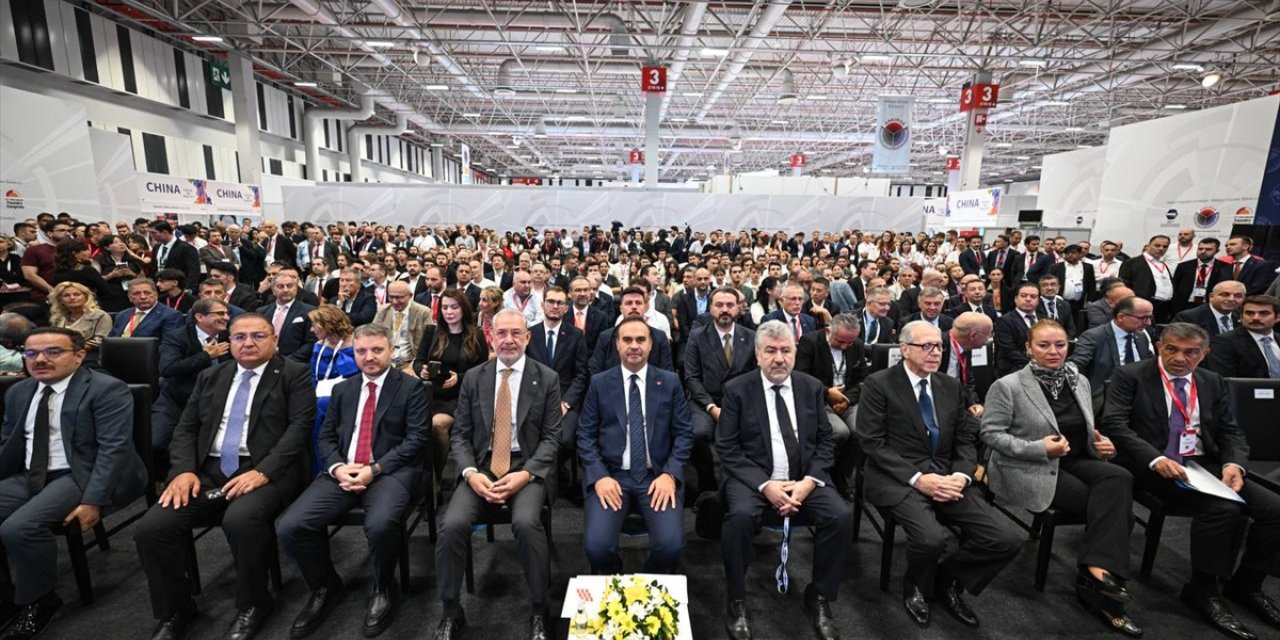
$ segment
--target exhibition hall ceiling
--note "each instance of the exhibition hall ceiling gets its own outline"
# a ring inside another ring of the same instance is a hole
[[[657,64],[667,67],[667,89],[660,107],[662,180],[700,179],[716,173],[786,169],[790,155],[803,152],[810,174],[868,177],[877,102],[884,95],[915,96],[912,175],[893,176],[897,182],[943,183],[944,155],[959,152],[967,120],[958,110],[961,87],[984,69],[999,86],[999,104],[990,113],[982,179],[993,182],[1035,178],[1044,155],[1102,143],[1113,126],[1259,97],[1280,89],[1280,0],[781,1],[658,2],[354,0],[107,0],[96,5],[125,20],[211,52],[239,51],[251,56],[262,78],[324,106],[353,107],[364,92],[377,96],[379,118],[391,122],[394,110],[410,114],[411,136],[457,153],[463,143],[470,147],[474,164],[495,175],[620,178],[629,175],[628,150],[644,146],[645,96],[640,91],[642,65]]]

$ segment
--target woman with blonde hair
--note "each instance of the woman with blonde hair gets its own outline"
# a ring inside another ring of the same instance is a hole
[[[497,312],[503,308],[503,290],[497,286],[490,286],[482,289],[479,297],[477,324],[481,331],[486,347],[492,355],[492,344],[491,335],[493,324],[493,319]]]
[[[322,458],[315,446],[333,388],[337,383],[359,373],[352,346],[352,335],[354,330],[347,315],[338,306],[323,304],[308,312],[307,316],[312,325],[311,329],[317,340],[313,347],[310,364],[317,400],[316,418],[311,439],[315,469],[319,473]]]
[[[85,339],[87,355],[84,363],[89,366],[97,366],[99,347],[112,328],[112,320],[110,315],[99,308],[96,297],[90,289],[84,285],[73,281],[64,281],[54,286],[48,295],[50,306],[50,325],[54,327],[65,328],[79,332]]]

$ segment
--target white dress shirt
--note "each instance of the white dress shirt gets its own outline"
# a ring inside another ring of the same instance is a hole
[[[631,394],[631,378],[634,374],[639,376],[637,383],[639,387],[642,418],[642,424],[647,426],[647,422],[644,418],[647,413],[647,400],[645,392],[646,388],[648,367],[646,363],[638,372],[632,372],[620,365],[623,381],[624,407],[630,408]],[[629,471],[631,467],[631,451],[630,416],[628,415],[625,425],[626,429],[626,435],[622,460],[622,470]],[[652,461],[650,457],[646,431],[646,458],[647,468],[652,468]]]
[[[25,423],[26,450],[25,455],[26,468],[30,469],[33,450],[36,419],[40,400],[45,388],[52,388],[53,392],[49,399],[49,421],[50,425],[48,471],[57,471],[70,469],[66,455],[63,438],[61,432],[61,416],[65,394],[71,380],[69,376],[51,385],[39,383],[27,412]]]
[[[1064,262],[1064,282],[1061,283],[1062,295],[1066,300],[1073,301],[1079,301],[1084,299],[1084,272],[1083,265],[1080,261],[1073,265],[1069,262]]]
[[[789,461],[782,434],[777,418],[774,384],[761,370],[760,376],[762,383],[769,424],[770,442],[773,464],[769,481],[790,481]],[[781,384],[780,392],[787,406],[788,415],[796,436],[797,446],[802,446],[800,442],[791,376]],[[818,486],[826,486],[818,479],[807,475],[803,478],[811,480]],[[757,491],[762,492],[768,481],[757,486]]]
[[[230,412],[236,392],[247,370],[237,364],[236,374],[232,381],[225,403],[218,429],[215,435],[209,455],[213,457],[220,457]],[[250,455],[247,444],[252,404],[263,373],[270,362],[265,362],[252,370],[255,374],[250,381],[249,393],[244,412],[244,418],[239,446],[239,456],[244,457]]]
[[[1158,301],[1168,301],[1172,299],[1173,293],[1173,287],[1171,277],[1170,268],[1168,264],[1160,260],[1156,260],[1149,255],[1144,253],[1143,258],[1151,272],[1155,283],[1155,291],[1153,296],[1153,300]]]

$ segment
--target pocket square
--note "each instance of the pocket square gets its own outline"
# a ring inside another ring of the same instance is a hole
[[[298,323],[303,322],[304,318],[300,317],[296,317],[290,324]]]

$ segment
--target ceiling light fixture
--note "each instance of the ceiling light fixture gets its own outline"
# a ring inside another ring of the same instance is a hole
[[[686,97],[694,98],[698,98],[702,96],[702,92],[688,91],[684,91],[686,92],[681,92],[681,96]]]
[[[789,124],[789,120],[779,119],[770,120],[770,124],[777,125],[785,125]]]
[[[875,62],[888,62],[892,60],[892,56],[881,54],[864,54],[859,57],[859,60],[864,63]]]
[[[223,42],[223,38],[218,36],[210,35],[198,35],[196,36],[192,36],[191,39],[196,42],[214,43]]]
[[[541,45],[533,47],[535,51],[546,53],[561,53],[565,51],[565,48],[563,46],[555,45]]]
[[[1029,156],[1016,156],[1016,159],[1020,161],[1026,161],[1031,159],[1031,157]]]
[[[996,143],[995,146],[997,148],[1011,148],[1014,146],[1012,143],[1006,142],[1002,142],[1000,143]]]
[[[674,118],[669,118],[669,122],[676,123],[688,123],[689,119],[685,117],[672,117]]]
[[[1166,104],[1163,109],[1170,110],[1183,110],[1187,109],[1187,105],[1183,104]]]
[[[374,40],[372,41],[365,41],[365,46],[372,48],[390,48],[395,46],[393,42],[387,41],[380,41]]]
[[[1027,59],[1025,60],[1021,60],[1018,62],[1019,66],[1032,67],[1039,68],[1043,68],[1047,66],[1047,62],[1043,60],[1035,59]]]
[[[1082,132],[1086,130],[1082,127],[1070,126],[1063,129],[1064,132],[1075,133]]]
[[[565,94],[575,94],[578,92],[577,89],[571,88],[557,88],[554,93]]]
[[[462,113],[463,117],[472,118],[478,118],[483,117],[483,113],[473,112],[468,113]]]
[[[828,100],[828,96],[819,94],[812,95],[806,96],[806,100],[817,101],[823,101]]]
[[[729,54],[729,49],[719,48],[703,47],[700,51],[700,55],[703,57],[723,57]]]
[[[429,84],[424,86],[424,90],[431,91],[448,91],[449,89],[448,85],[438,84]]]
[[[319,86],[314,82],[300,81],[298,82],[294,82],[293,86],[300,88],[313,88]]]
[[[939,154],[944,156],[948,154],[949,149],[945,146],[939,146],[937,150]]]
[[[1171,69],[1181,71],[1197,71],[1195,72],[1203,71],[1203,66],[1195,63],[1179,63],[1171,66]]]
[[[1222,73],[1215,71],[1211,71],[1202,78],[1201,83],[1203,88],[1208,89],[1213,87],[1219,83],[1222,79]]]

